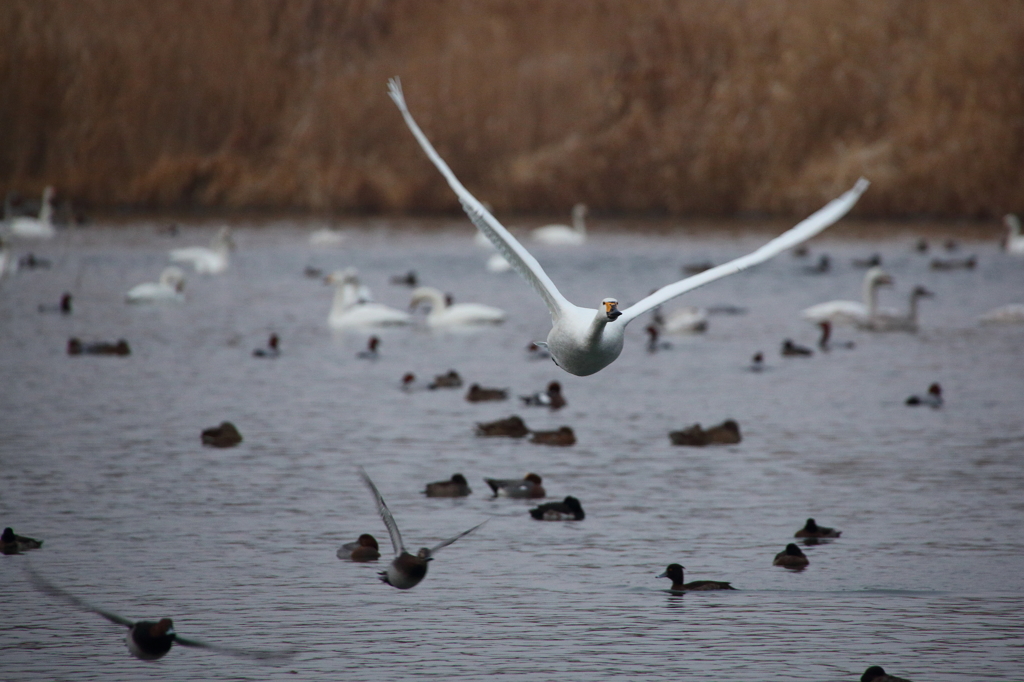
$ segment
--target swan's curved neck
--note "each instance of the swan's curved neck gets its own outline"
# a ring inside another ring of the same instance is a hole
[[[909,298],[909,308],[907,320],[916,324],[918,312],[918,302],[921,296],[916,292],[912,292]]]
[[[598,310],[592,322],[587,331],[585,338],[585,345],[591,348],[595,348],[600,347],[605,328],[609,321],[606,311]]]
[[[578,233],[586,235],[585,215],[584,211],[580,210],[573,211],[573,229]]]
[[[53,209],[49,195],[44,195],[43,199],[38,217],[39,221],[43,223],[50,224],[52,221],[53,213]]]
[[[438,290],[430,288],[423,288],[417,294],[416,300],[426,300],[431,307],[431,314],[442,312],[448,307],[445,296]]]
[[[878,304],[878,288],[880,285],[877,280],[872,279],[865,282],[863,295],[864,297],[864,302],[868,309],[869,315],[873,316],[876,313]]]
[[[335,284],[335,292],[332,307],[332,315],[341,314],[346,310],[359,302],[358,287],[358,283],[354,283],[347,281],[343,281]]]

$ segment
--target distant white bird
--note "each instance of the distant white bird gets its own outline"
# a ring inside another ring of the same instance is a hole
[[[407,124],[428,157],[442,174],[458,197],[465,211],[480,231],[487,235],[496,248],[547,303],[553,325],[547,337],[547,346],[555,362],[566,371],[579,376],[590,375],[606,367],[618,357],[622,350],[625,327],[632,319],[690,290],[767,260],[781,252],[814,236],[846,214],[869,185],[868,180],[860,179],[853,188],[787,232],[750,254],[662,288],[622,312],[618,310],[618,300],[606,297],[598,310],[579,307],[571,303],[561,294],[535,258],[508,232],[458,180],[421,131],[409,112],[398,79],[392,79],[389,84],[390,95],[400,110]]]
[[[709,314],[707,308],[694,306],[685,306],[674,311],[666,318],[661,318],[661,328],[666,333],[682,334],[687,333],[702,333],[707,330]]]
[[[586,242],[587,235],[585,223],[587,208],[584,203],[577,203],[572,210],[573,225],[555,224],[548,225],[534,229],[530,234],[533,241],[549,245],[580,245]]]
[[[501,273],[509,271],[513,268],[504,257],[499,253],[494,253],[488,260],[486,264],[486,268],[489,272],[496,273]]]
[[[339,230],[328,228],[322,228],[314,231],[309,235],[309,242],[311,246],[324,247],[337,247],[342,245],[346,238],[345,233]]]
[[[332,284],[336,287],[332,308],[328,317],[328,323],[332,328],[341,329],[380,326],[395,326],[411,324],[413,320],[411,314],[372,301],[372,297],[368,289],[360,283],[357,272],[353,267],[342,271],[337,271],[325,279],[325,283]]]
[[[984,324],[1024,324],[1024,304],[1018,303],[1011,303],[988,311],[979,317],[979,321]]]
[[[865,274],[863,282],[863,302],[844,300],[834,300],[810,306],[802,311],[803,318],[815,323],[823,321],[828,321],[834,324],[866,324],[877,309],[877,287],[892,284],[892,278],[879,267],[873,267]]]
[[[14,257],[12,252],[2,238],[0,238],[0,278],[1,280],[4,276],[17,270],[18,262]]]
[[[1004,245],[1004,249],[1009,253],[1015,255],[1024,255],[1024,235],[1022,235],[1021,224],[1019,218],[1014,214],[1007,214],[1004,218],[1004,223],[1008,229],[1008,233]]]
[[[169,266],[162,271],[158,282],[148,282],[137,285],[128,291],[125,298],[128,303],[154,302],[180,302],[184,301],[183,291],[185,283],[184,271],[175,266]]]
[[[430,311],[427,317],[427,324],[433,327],[443,327],[488,324],[499,324],[505,320],[507,315],[504,311],[495,307],[477,303],[456,303],[449,305],[445,296],[441,291],[431,287],[419,287],[412,292],[410,307],[414,310],[421,302],[430,305]]]
[[[916,332],[918,328],[917,318],[918,310],[918,299],[923,298],[929,298],[935,296],[932,292],[920,286],[916,286],[910,293],[908,309],[906,313],[890,310],[876,309],[865,323],[858,324],[859,327],[872,331],[887,332],[893,331]]]
[[[52,222],[53,209],[51,204],[54,194],[53,186],[47,186],[43,191],[41,207],[38,217],[24,216],[11,217],[9,231],[12,236],[24,238],[47,239],[54,238],[56,231]]]
[[[230,250],[234,248],[230,226],[221,226],[213,238],[209,247],[188,247],[171,250],[169,256],[171,261],[174,262],[192,265],[197,273],[206,274],[218,274],[223,272],[228,268]]]

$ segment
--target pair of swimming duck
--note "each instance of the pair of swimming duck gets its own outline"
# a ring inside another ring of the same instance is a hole
[[[780,566],[790,569],[801,570],[809,565],[809,560],[796,543],[789,543],[784,550],[776,555],[773,561],[773,565]],[[818,526],[813,518],[808,518],[805,526],[796,532],[794,537],[804,539],[807,544],[816,544],[817,540],[840,537],[841,533],[833,528]]]
[[[529,498],[541,498],[546,496],[546,492],[542,485],[542,480],[540,476],[534,473],[529,473],[522,479],[496,479],[484,478],[496,497]],[[447,481],[429,482],[423,492],[429,497],[462,497],[472,493],[464,476],[457,472]]]
[[[485,423],[477,423],[476,432],[478,436],[495,437],[506,437],[521,438],[532,434],[530,441],[533,443],[557,446],[570,446],[576,444],[576,438],[572,428],[564,425],[553,431],[531,431],[517,414],[507,418]]]

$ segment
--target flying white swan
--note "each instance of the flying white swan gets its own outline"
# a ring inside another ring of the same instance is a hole
[[[18,216],[11,219],[9,229],[11,235],[24,238],[49,239],[55,237],[56,231],[52,222],[53,209],[51,204],[54,194],[53,186],[47,186],[43,192],[41,205],[38,217],[24,216]]]
[[[662,288],[623,311],[618,310],[618,300],[606,297],[598,310],[579,307],[571,303],[562,295],[537,261],[483,206],[458,180],[421,131],[409,112],[398,79],[390,79],[388,91],[420,145],[457,195],[465,211],[480,231],[487,235],[496,248],[545,301],[551,314],[553,326],[547,337],[547,346],[556,364],[573,375],[583,376],[593,374],[612,363],[621,354],[625,327],[634,318],[688,291],[725,276],[736,273],[769,259],[784,250],[808,239],[835,222],[849,211],[870,183],[862,177],[852,189],[791,229],[752,253]]]
[[[1007,214],[1004,218],[1004,223],[1007,227],[1008,233],[1005,239],[1004,248],[1008,253],[1016,255],[1024,255],[1024,235],[1021,234],[1021,224],[1019,218],[1014,214]]]
[[[881,332],[894,331],[916,332],[918,328],[917,318],[918,308],[918,299],[923,298],[929,298],[935,296],[932,292],[920,286],[916,286],[909,295],[909,301],[908,312],[904,313],[892,310],[875,309],[866,322],[857,325],[864,329]]]
[[[801,314],[803,318],[815,323],[826,321],[837,324],[865,325],[877,310],[877,287],[892,284],[892,278],[879,267],[874,267],[866,271],[863,282],[863,302],[844,300],[836,300],[820,303],[804,309]]]
[[[577,203],[572,210],[573,225],[555,224],[548,225],[534,229],[530,234],[533,241],[549,245],[580,245],[585,243],[587,235],[584,221],[587,211],[586,205],[582,203]]]
[[[411,324],[413,320],[410,314],[372,301],[371,294],[365,286],[360,284],[357,271],[352,267],[342,271],[337,271],[325,279],[325,283],[334,284],[336,288],[332,307],[328,317],[328,323],[332,328],[341,329],[380,326],[394,326]]]
[[[184,301],[183,291],[185,283],[184,271],[175,266],[169,266],[162,271],[158,282],[148,282],[137,285],[128,291],[125,298],[128,303],[152,302],[180,302]]]
[[[459,303],[447,304],[445,295],[440,291],[431,287],[419,287],[412,292],[410,307],[414,309],[419,303],[427,303],[430,307],[430,311],[427,317],[427,324],[433,327],[441,327],[486,324],[499,324],[505,320],[506,314],[503,310],[487,305],[476,303]]]
[[[188,264],[192,265],[197,273],[216,274],[224,272],[228,266],[230,249],[234,248],[230,227],[222,226],[213,238],[209,247],[185,247],[171,250],[169,256],[172,262]]]

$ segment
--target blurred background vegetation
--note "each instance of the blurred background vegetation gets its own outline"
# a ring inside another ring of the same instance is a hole
[[[83,208],[307,210],[341,212],[429,212],[458,210],[454,197],[418,148],[386,93],[387,77],[401,76],[413,115],[470,190],[502,212],[566,212],[578,200],[605,212],[724,216],[740,214],[800,215],[813,210],[865,175],[875,184],[856,209],[860,216],[985,218],[1024,208],[1024,7],[1020,0],[817,0],[813,2],[641,0],[3,0],[0,4],[0,85],[0,190],[35,195],[46,183]]]

